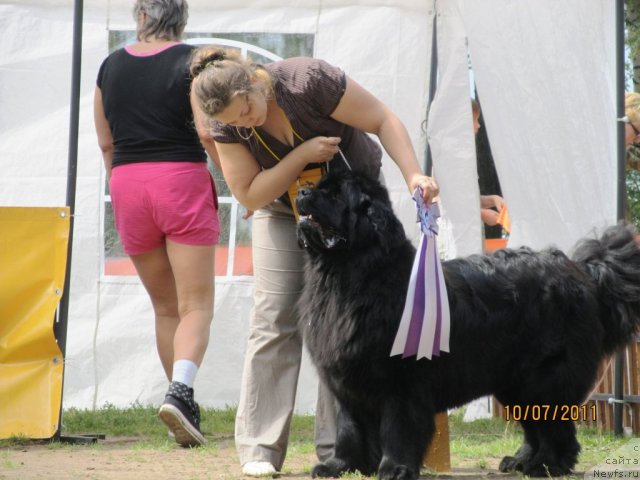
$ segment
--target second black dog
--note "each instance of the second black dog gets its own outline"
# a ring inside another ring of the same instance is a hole
[[[390,357],[390,351],[400,320],[415,252],[393,210],[386,189],[377,183],[358,174],[325,177],[315,189],[300,190],[297,200],[299,240],[308,251],[304,290],[299,306],[304,339],[320,375],[336,397],[340,408],[334,457],[313,467],[312,476],[333,477],[355,470],[384,479],[417,479],[424,454],[434,432],[434,415],[491,393],[505,406],[525,408],[551,406],[544,418],[522,420],[524,439],[515,456],[505,456],[500,465],[500,471],[520,471],[529,476],[565,475],[573,471],[580,449],[573,422],[561,419],[554,409],[580,405],[591,391],[601,359],[632,339],[640,320],[640,251],[631,227],[613,226],[598,239],[585,240],[578,245],[572,259],[555,249],[538,252],[523,248],[443,262],[451,314],[451,352],[429,359]]]

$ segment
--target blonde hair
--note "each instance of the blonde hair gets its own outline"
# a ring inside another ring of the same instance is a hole
[[[630,123],[636,128],[636,130],[640,131],[640,93],[634,92],[627,92],[625,95],[625,115]]]
[[[256,66],[241,56],[239,51],[212,46],[206,46],[196,49],[193,54],[189,70],[193,78],[192,90],[198,105],[205,114],[212,117],[217,115],[225,109],[236,96],[250,93],[253,88],[252,81],[256,72]]]

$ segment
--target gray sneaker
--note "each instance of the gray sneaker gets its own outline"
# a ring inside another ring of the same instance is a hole
[[[200,413],[198,404],[194,400],[193,389],[179,382],[172,382],[165,397],[164,402],[159,411],[159,417],[168,427],[175,437],[176,442],[183,447],[192,447],[204,445],[208,442],[200,431]]]

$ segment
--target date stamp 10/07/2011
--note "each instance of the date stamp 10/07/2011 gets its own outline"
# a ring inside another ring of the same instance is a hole
[[[569,405],[534,404],[530,405],[510,405],[504,406],[504,417],[506,421],[596,421],[596,408],[595,404],[587,405]]]

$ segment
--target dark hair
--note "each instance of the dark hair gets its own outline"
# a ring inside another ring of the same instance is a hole
[[[214,46],[205,46],[197,49],[193,52],[190,68],[190,72],[193,78],[192,89],[199,107],[207,116],[215,116],[225,109],[235,96],[249,93],[252,89],[252,81],[256,68],[252,63],[242,57],[238,51]]]
[[[174,41],[180,40],[186,26],[188,18],[188,5],[186,0],[136,0],[133,10],[134,19],[138,24],[137,35],[137,40],[145,40],[152,36],[154,36],[159,39]],[[141,14],[146,14],[146,20],[143,25],[139,18]]]

